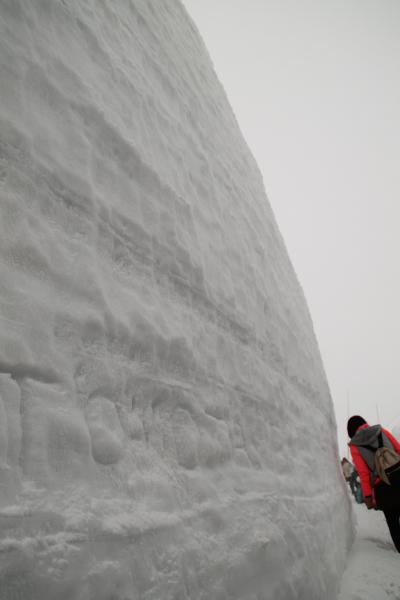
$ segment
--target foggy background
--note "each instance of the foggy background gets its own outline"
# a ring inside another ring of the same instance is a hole
[[[373,424],[379,420],[388,428],[400,422],[400,328],[398,311],[400,306],[399,224],[400,218],[400,1],[391,0],[183,0],[201,33],[248,144],[262,172],[267,193],[310,308],[336,411],[340,454],[346,454],[346,423],[348,414],[360,414]]]

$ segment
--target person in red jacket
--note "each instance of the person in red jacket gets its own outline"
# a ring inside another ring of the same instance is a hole
[[[350,439],[349,446],[353,462],[359,474],[364,501],[368,509],[374,509],[383,510],[393,542],[398,552],[400,552],[400,492],[382,481],[378,477],[375,466],[375,452],[378,447],[385,446],[393,449],[400,455],[400,444],[390,432],[379,425],[370,426],[361,416],[355,415],[348,420],[347,429]]]

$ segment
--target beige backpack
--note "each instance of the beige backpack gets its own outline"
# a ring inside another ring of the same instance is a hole
[[[400,478],[400,456],[396,453],[394,449],[386,447],[380,447],[376,450],[375,457],[375,463],[378,476],[387,484],[397,486]]]

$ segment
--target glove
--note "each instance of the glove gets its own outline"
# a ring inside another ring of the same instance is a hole
[[[365,504],[369,511],[370,510],[374,508],[374,503],[373,498],[372,496],[368,496],[364,498],[364,500]]]

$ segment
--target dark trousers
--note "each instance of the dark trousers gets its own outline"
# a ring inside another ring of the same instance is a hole
[[[354,496],[356,492],[358,487],[357,478],[357,474],[354,470],[353,472],[349,478],[349,483],[351,490],[351,491]]]
[[[400,510],[395,511],[383,511],[386,519],[387,523],[392,539],[397,551],[400,553]]]

